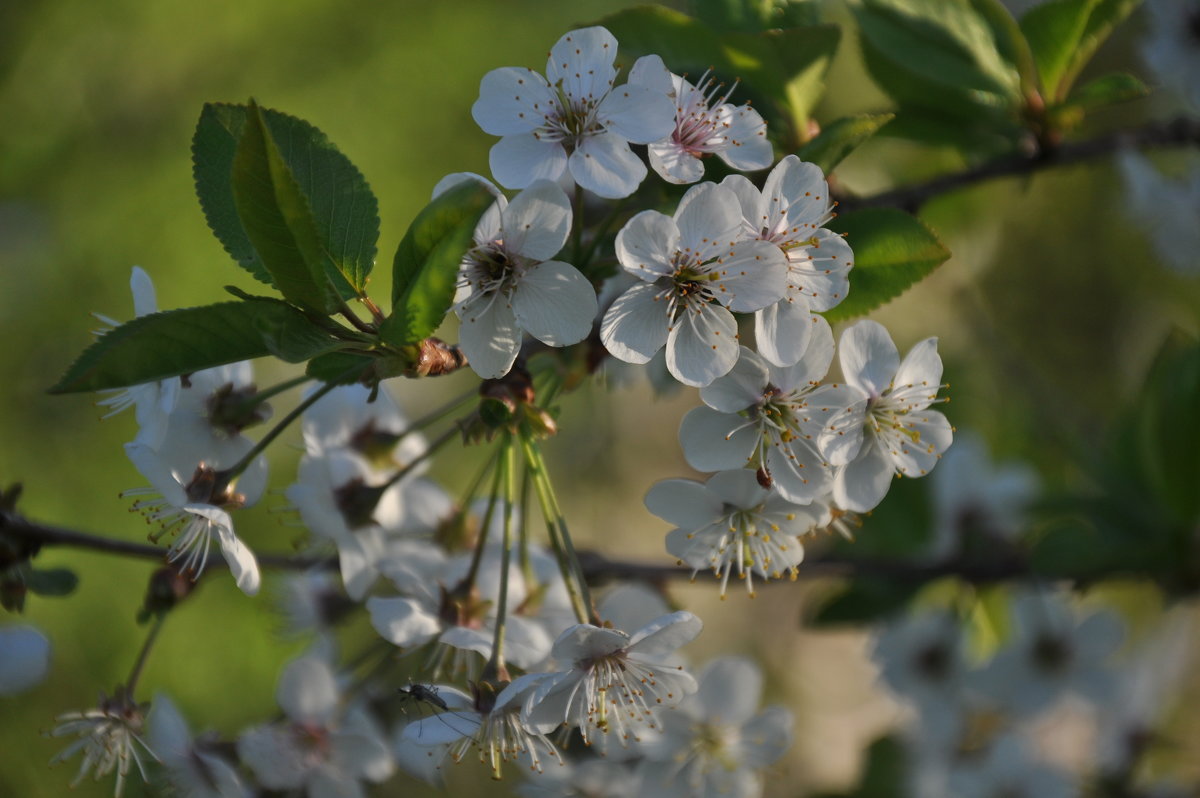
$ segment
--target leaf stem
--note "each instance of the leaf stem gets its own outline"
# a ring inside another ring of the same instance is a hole
[[[132,668],[129,676],[125,684],[126,694],[132,699],[138,681],[148,658],[149,653],[153,646],[166,618],[166,613],[160,613],[155,616],[152,626]]]

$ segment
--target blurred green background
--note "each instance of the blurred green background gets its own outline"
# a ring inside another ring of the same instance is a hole
[[[117,494],[142,483],[119,448],[135,433],[131,414],[102,422],[93,396],[48,396],[44,393],[90,340],[91,312],[129,318],[129,266],[142,265],[155,280],[162,309],[220,301],[224,284],[257,289],[210,235],[193,193],[189,145],[203,102],[256,100],[316,124],[363,171],[379,198],[382,223],[379,263],[386,266],[409,221],[444,173],[467,170],[485,173],[491,139],[469,116],[482,74],[500,65],[540,66],[559,34],[629,3],[456,0],[451,3],[334,3],[319,1],[48,0],[0,5],[0,308],[6,344],[0,348],[0,482],[26,485],[20,511],[33,520],[140,541],[147,529]],[[1054,484],[1078,477],[1060,448],[1063,430],[1094,441],[1135,393],[1148,359],[1172,324],[1196,329],[1197,287],[1163,269],[1123,212],[1121,180],[1109,163],[1099,162],[985,185],[931,202],[921,214],[956,254],[940,271],[874,316],[888,325],[902,352],[918,339],[938,334],[954,401],[947,411],[956,426],[980,429],[1002,455],[1033,459]],[[770,795],[853,783],[861,744],[895,721],[896,709],[874,690],[861,632],[806,634],[799,629],[802,606],[816,588],[784,583],[749,601],[735,591],[721,604],[707,584],[679,588],[675,598],[704,617],[709,627],[691,651],[697,660],[728,651],[761,657],[773,686],[770,700],[787,702],[799,715],[796,750],[768,777]],[[37,564],[71,566],[82,576],[78,591],[66,601],[31,598],[24,617],[46,631],[54,646],[51,678],[28,694],[0,699],[0,796],[63,795],[79,760],[48,768],[46,763],[66,742],[41,737],[61,712],[86,708],[125,677],[146,630],[133,624],[150,570],[145,563],[73,550],[47,550]],[[617,393],[586,392],[567,403],[562,436],[554,442],[571,519],[585,541],[604,539],[607,555],[664,559],[661,525],[643,510],[640,497],[653,480],[688,474],[674,437],[678,419],[696,400],[693,392],[652,404],[643,387]],[[280,664],[306,644],[281,637],[270,582],[258,600],[245,599],[228,580],[213,579],[168,622],[141,682],[142,697],[167,689],[196,729],[213,728],[228,736],[275,712],[274,687]],[[955,157],[885,140],[856,154],[839,173],[842,185],[865,193],[960,165]],[[887,106],[856,66],[853,37],[846,36],[819,119]],[[238,526],[255,550],[286,552],[301,533],[281,523],[282,496],[274,494]],[[1137,19],[1104,50],[1095,71],[1116,65],[1132,68]],[[1093,123],[1095,129],[1154,116],[1167,108],[1149,99]],[[444,385],[391,386],[411,412],[433,403]],[[294,450],[276,452],[272,488],[289,484]],[[461,457],[436,471],[450,483],[473,471]],[[110,795],[111,780],[80,785],[76,796]],[[401,776],[373,795],[414,794]],[[387,268],[377,270],[375,295],[387,295]],[[455,773],[451,782],[464,792],[475,776]],[[259,371],[260,386],[287,372]],[[142,794],[135,778],[126,795]]]

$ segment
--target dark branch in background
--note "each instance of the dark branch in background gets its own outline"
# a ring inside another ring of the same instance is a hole
[[[1167,122],[1154,122],[1138,127],[1119,130],[1089,139],[1065,143],[1033,154],[1003,157],[972,168],[934,178],[926,182],[894,189],[865,197],[837,196],[838,210],[842,212],[873,207],[893,207],[914,213],[926,202],[938,195],[996,178],[1029,175],[1045,170],[1092,160],[1111,155],[1127,149],[1141,150],[1183,146],[1200,147],[1200,119],[1181,117]]]

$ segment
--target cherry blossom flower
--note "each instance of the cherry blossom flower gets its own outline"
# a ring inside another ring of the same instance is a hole
[[[790,367],[775,367],[744,346],[733,370],[700,390],[705,405],[689,412],[682,421],[679,436],[687,463],[700,470],[711,471],[749,466],[758,470],[765,483],[774,486],[786,500],[805,505],[823,497],[831,487],[833,475],[815,442],[830,415],[848,405],[855,398],[843,387],[820,384],[833,357],[833,338],[827,322],[817,316],[816,330],[802,359]]]
[[[124,495],[157,494],[157,498],[139,499],[132,508],[144,514],[148,521],[162,524],[162,534],[175,534],[167,556],[170,562],[182,562],[182,570],[197,579],[207,564],[211,541],[214,534],[237,585],[246,595],[256,595],[261,582],[257,561],[250,549],[236,536],[228,509],[244,506],[244,497],[227,485],[217,494],[215,471],[201,463],[187,480],[149,446],[137,442],[124,445],[126,454],[144,478],[150,482],[151,488],[126,491]]]
[[[472,116],[486,133],[503,137],[490,151],[490,170],[502,186],[513,189],[526,188],[541,178],[557,182],[565,173],[578,185],[604,198],[615,199],[631,195],[646,175],[646,165],[629,149],[629,143],[646,144],[668,135],[674,126],[674,107],[666,94],[630,83],[615,88],[617,41],[604,27],[591,27],[568,32],[551,48],[544,77],[529,69],[507,67],[490,71],[481,81],[479,97],[472,108]]]
[[[39,684],[45,677],[50,667],[50,643],[43,633],[31,625],[13,625],[0,627],[0,696],[11,695],[23,692]]]
[[[154,698],[147,721],[150,746],[167,770],[167,778],[177,793],[185,798],[248,798],[252,793],[242,782],[236,770],[225,760],[215,755],[203,739],[193,738],[183,717],[167,695],[159,693]]]
[[[454,310],[460,321],[460,344],[473,370],[484,378],[496,378],[508,373],[519,352],[524,331],[549,346],[564,346],[580,342],[590,333],[598,307],[594,288],[573,265],[553,259],[565,245],[571,226],[571,205],[561,188],[547,180],[536,180],[510,202],[498,195],[495,206],[499,213],[485,213],[474,232],[475,245],[462,259]],[[481,177],[455,173],[435,187],[435,196],[456,183]]]
[[[90,771],[94,771],[96,781],[116,770],[115,797],[122,794],[131,763],[135,765],[143,780],[147,780],[144,758],[156,759],[155,755],[142,738],[146,706],[134,702],[120,687],[111,698],[101,695],[97,708],[79,712],[66,713],[57,718],[58,725],[48,733],[51,737],[74,736],[78,738],[51,760],[51,764],[65,761],[81,751],[83,755],[79,770],[71,783],[73,789]]]
[[[754,596],[754,575],[764,580],[781,577],[785,571],[795,577],[804,552],[798,537],[808,532],[817,522],[807,511],[760,486],[752,470],[722,471],[703,483],[682,479],[663,480],[654,485],[646,496],[646,506],[652,512],[677,526],[667,536],[667,551],[697,571],[710,567],[721,582],[721,594],[724,598],[730,575],[736,571],[738,578],[745,581],[748,594]]]
[[[834,216],[828,186],[819,167],[789,154],[772,170],[760,192],[750,181],[739,175],[729,176],[720,184],[736,192],[741,205],[746,237],[768,241],[778,246],[788,258],[787,292],[779,301],[755,312],[755,340],[757,353],[776,366],[794,365],[803,355],[818,318],[813,313],[831,309],[845,298],[849,289],[848,274],[853,265],[853,253],[844,238],[822,227]]]
[[[984,752],[958,761],[949,774],[944,795],[948,798],[1076,798],[1080,791],[1070,775],[1055,767],[1033,758],[1022,738],[1012,734],[1006,734],[995,740]]]
[[[946,416],[931,408],[941,387],[942,367],[935,337],[916,344],[901,363],[897,350],[884,326],[864,319],[843,332],[839,348],[840,364],[854,402],[836,415],[817,440],[821,452],[831,464],[838,466],[833,487],[833,499],[840,508],[857,512],[870,511],[882,500],[894,475],[921,477],[933,468],[954,437]]]
[[[618,234],[615,247],[622,267],[642,281],[618,296],[603,318],[600,337],[610,353],[628,363],[646,363],[665,344],[668,371],[681,383],[702,387],[729,372],[738,358],[737,325],[732,312],[752,312],[780,300],[786,288],[787,263],[781,249],[765,241],[741,241],[741,214],[735,193],[710,182],[689,188],[672,218],[651,209],[634,216]]]
[[[756,798],[763,792],[763,769],[778,760],[792,744],[793,717],[783,706],[774,706],[758,712],[764,682],[759,668],[748,659],[730,656],[711,661],[699,674],[697,692],[687,698],[672,712],[661,714],[661,730],[647,734],[639,747],[646,759],[640,767],[645,793],[666,798],[721,798],[725,796]]]
[[[696,690],[696,680],[680,666],[667,663],[671,653],[700,634],[701,620],[685,610],[658,619],[630,635],[618,630],[579,624],[564,631],[555,642],[551,654],[553,661],[569,666],[565,670],[533,675],[534,686],[524,706],[524,721],[536,727],[566,723],[578,727],[585,742],[590,742],[595,732],[614,733],[623,746],[643,727],[654,727],[657,709],[674,705]]]
[[[359,780],[378,783],[388,778],[394,770],[394,763],[379,726],[364,709],[357,707],[342,708],[340,694],[334,674],[322,653],[314,651],[290,662],[281,675],[276,695],[287,720],[254,727],[242,733],[237,742],[238,757],[252,770],[261,785],[272,790],[304,790],[309,798],[340,798],[365,795]]]
[[[674,130],[662,139],[650,143],[648,148],[650,164],[663,179],[676,184],[693,184],[704,176],[702,159],[715,154],[731,167],[741,171],[751,171],[769,167],[773,159],[772,147],[766,136],[766,125],[761,116],[747,104],[738,107],[728,102],[737,83],[726,89],[706,72],[695,85],[668,70],[658,55],[639,58],[629,73],[630,85],[642,85],[670,96],[675,105]]]

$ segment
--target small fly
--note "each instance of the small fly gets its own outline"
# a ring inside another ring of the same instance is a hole
[[[404,687],[398,688],[398,692],[407,698],[414,700],[420,703],[426,703],[444,711],[448,711],[448,707],[444,699],[439,696],[437,687],[433,685],[411,684],[406,688]]]

